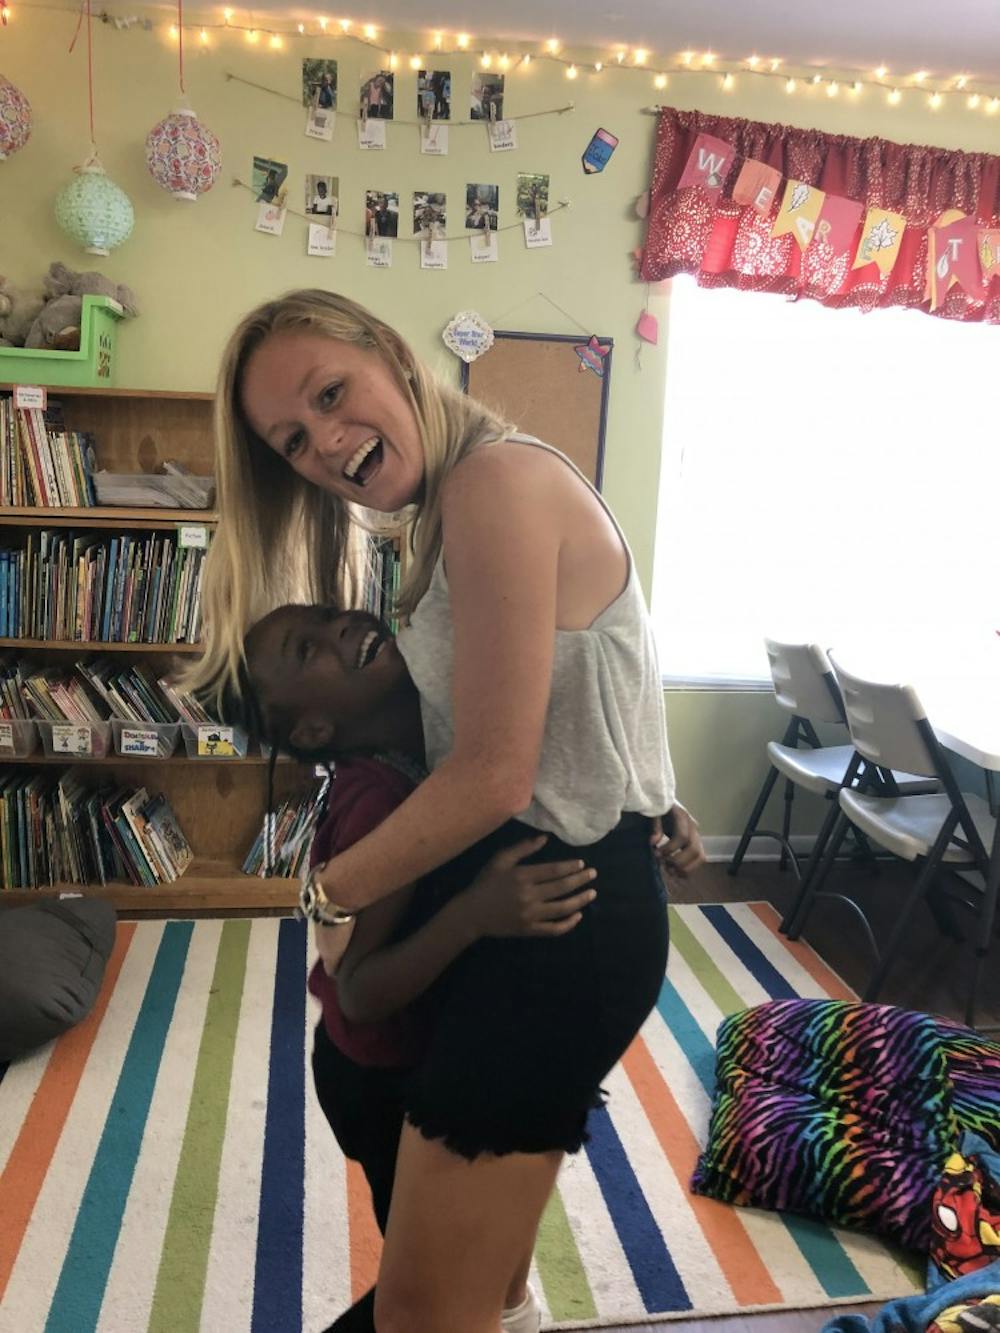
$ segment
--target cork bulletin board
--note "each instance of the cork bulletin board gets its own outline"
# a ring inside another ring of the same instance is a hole
[[[582,336],[495,331],[493,348],[473,362],[462,366],[462,388],[514,423],[521,432],[535,436],[565,453],[600,491],[602,483],[613,343],[610,338],[598,338],[603,374],[585,367],[578,349],[586,349],[588,340]]]

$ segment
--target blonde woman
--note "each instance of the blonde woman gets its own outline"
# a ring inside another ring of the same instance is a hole
[[[505,1293],[525,1284],[537,1227],[564,1152],[579,1150],[601,1081],[627,1047],[658,996],[667,954],[666,906],[653,845],[671,869],[687,874],[704,859],[695,824],[675,800],[653,641],[638,580],[623,534],[601,498],[561,454],[510,429],[480,404],[435,381],[391,327],[344,297],[303,290],[262,306],[241,321],[223,357],[217,407],[220,526],[205,573],[207,651],[190,683],[222,692],[239,681],[242,635],[252,621],[289,597],[349,604],[355,599],[360,510],[392,513],[412,507],[412,557],[399,611],[410,621],[397,640],[420,694],[430,776],[374,832],[318,870],[312,887],[333,909],[353,913],[429,873],[458,893],[495,851],[540,831],[549,836],[539,859],[579,859],[595,870],[597,896],[576,928],[560,940],[484,940],[446,973],[431,1048],[412,1085],[378,1287],[375,1322],[380,1333],[498,1333]],[[538,1326],[526,1293],[526,1329]]]

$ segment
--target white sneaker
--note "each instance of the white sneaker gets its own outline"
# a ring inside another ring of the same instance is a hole
[[[522,1303],[516,1307],[502,1311],[501,1326],[505,1333],[539,1333],[541,1325],[541,1311],[536,1294],[529,1283],[526,1296]]]

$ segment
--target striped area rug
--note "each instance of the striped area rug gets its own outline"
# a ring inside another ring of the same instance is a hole
[[[0,1085],[0,1329],[5,1333],[300,1333],[316,1333],[373,1280],[380,1245],[359,1171],[341,1158],[311,1092],[306,1069],[314,1003],[306,996],[307,936],[299,922],[265,919],[123,924],[98,1006],[88,1021],[48,1049],[7,1069]],[[686,1187],[707,1122],[713,1075],[713,1033],[724,1013],[771,998],[851,994],[810,950],[776,935],[777,916],[768,905],[671,908],[673,947],[659,1006],[608,1083],[610,1109],[594,1114],[588,1149],[567,1163],[540,1231],[534,1275],[550,1326],[568,1328],[761,1307],[812,1306],[853,1299],[883,1299],[914,1290],[914,1278],[880,1242],[796,1218],[729,1208],[688,1194]]]

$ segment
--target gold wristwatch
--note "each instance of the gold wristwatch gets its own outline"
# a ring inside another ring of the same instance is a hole
[[[326,861],[314,866],[303,875],[300,889],[298,915],[318,925],[327,926],[340,926],[352,923],[357,913],[330,902],[319,880],[319,876],[326,867]]]

